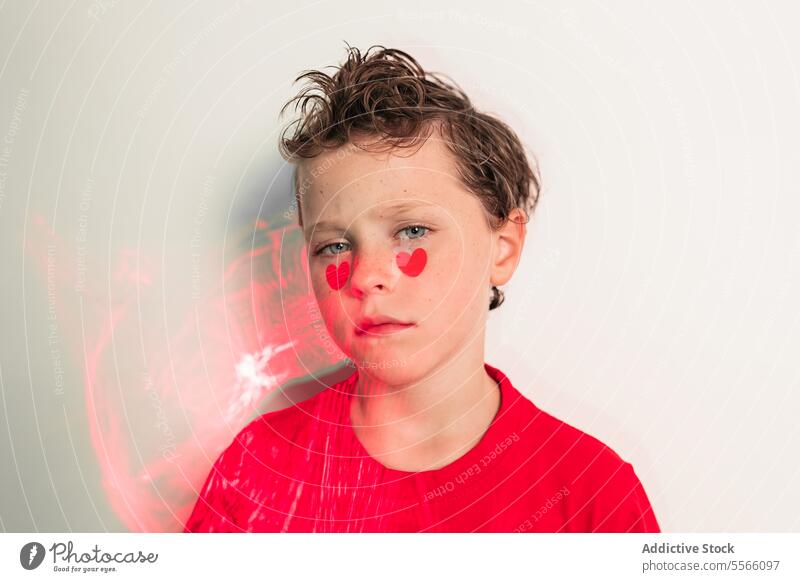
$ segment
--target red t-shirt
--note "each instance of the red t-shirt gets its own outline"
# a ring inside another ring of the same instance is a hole
[[[440,469],[410,473],[386,467],[368,455],[349,424],[349,401],[358,371],[343,381],[288,409],[267,413],[248,424],[215,462],[184,530],[188,532],[592,532],[660,532],[659,526],[644,490],[631,465],[598,440],[540,410],[512,386],[511,381],[499,370],[485,363],[486,370],[501,386],[501,407],[479,443],[461,457]]]

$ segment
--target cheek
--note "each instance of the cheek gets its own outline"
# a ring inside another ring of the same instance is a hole
[[[411,253],[405,252],[401,252],[396,255],[396,262],[400,270],[406,275],[410,277],[417,277],[423,272],[427,264],[427,252],[422,248],[417,248]]]
[[[317,310],[315,322],[322,321],[328,333],[335,343],[341,346],[340,340],[344,337],[344,329],[350,320],[346,312],[341,294],[344,290],[334,289],[323,272],[313,279],[313,284]],[[332,284],[337,285],[335,278]]]
[[[345,286],[350,276],[350,265],[348,261],[343,261],[337,265],[331,263],[326,267],[325,276],[328,286],[334,290],[339,290]]]

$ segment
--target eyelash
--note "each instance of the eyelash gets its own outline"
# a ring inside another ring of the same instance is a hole
[[[418,240],[423,238],[433,231],[430,227],[420,224],[412,224],[402,228],[397,233],[416,228],[425,229],[426,232],[420,236],[412,238],[410,240]],[[342,253],[332,253],[328,254],[322,252],[331,247],[342,244],[349,244],[345,242],[334,242],[336,243],[331,243],[320,248],[314,252],[314,256],[335,256]]]

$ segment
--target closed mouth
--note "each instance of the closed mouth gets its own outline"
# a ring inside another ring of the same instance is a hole
[[[356,326],[356,336],[383,336],[396,334],[403,330],[414,326],[415,324],[411,323],[393,322],[385,322],[387,323],[362,325],[361,327]]]

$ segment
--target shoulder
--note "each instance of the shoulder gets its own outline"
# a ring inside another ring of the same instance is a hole
[[[542,411],[542,425],[547,427],[546,432],[553,435],[554,446],[548,461],[558,476],[558,480],[570,493],[570,516],[565,525],[565,531],[594,532],[659,532],[659,526],[646,493],[631,463],[622,458],[616,451],[597,438]]]
[[[230,447],[236,450],[245,450],[258,456],[275,456],[289,445],[303,446],[314,432],[318,432],[312,428],[320,424],[325,424],[331,414],[339,408],[332,403],[338,394],[338,384],[326,388],[312,397],[282,409],[263,413],[246,424],[235,437]]]
[[[515,428],[530,450],[541,461],[550,463],[553,469],[560,472],[578,469],[582,471],[597,467],[618,467],[626,463],[617,452],[599,439],[592,435],[540,408],[513,386],[508,386],[505,393],[511,400],[509,407]]]
[[[251,496],[252,492],[278,489],[285,492],[291,484],[282,476],[290,472],[291,467],[301,466],[305,459],[310,435],[315,434],[316,411],[326,409],[327,389],[310,398],[287,408],[262,414],[249,422],[241,429],[217,457],[210,470],[184,531],[245,531],[248,516],[252,515],[255,501]]]
[[[522,394],[519,406],[521,413],[516,423],[520,428],[529,476],[544,491],[563,491],[565,505],[568,509],[563,531],[584,531],[629,532],[636,531],[659,532],[659,527],[645,491],[632,465],[603,441],[541,409]]]
[[[617,453],[597,438],[540,408],[529,398],[516,388],[509,377],[497,368],[487,364],[486,368],[490,375],[500,382],[504,402],[502,406],[499,422],[505,430],[518,434],[529,450],[541,461],[546,460],[560,467],[579,465],[619,465],[625,463]]]
[[[618,467],[626,463],[622,457],[613,449],[598,438],[555,416],[545,411],[535,407],[529,428],[543,448],[551,455],[555,455],[570,463],[578,463],[583,470],[595,466],[603,466]]]

